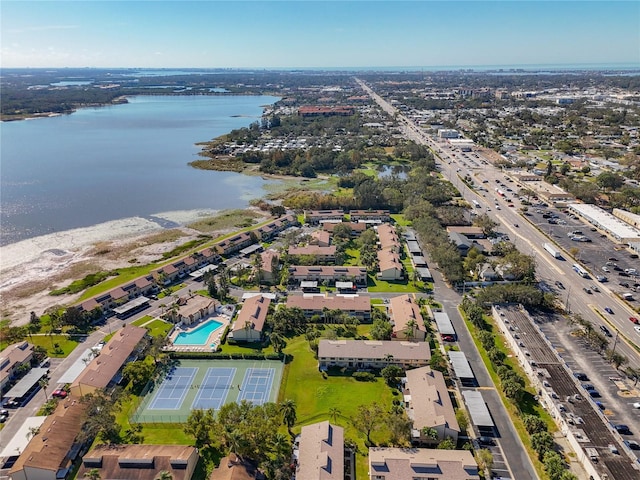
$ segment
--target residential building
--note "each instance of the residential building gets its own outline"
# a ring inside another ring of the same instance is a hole
[[[179,271],[174,265],[170,264],[162,267],[152,272],[155,279],[160,285],[166,286],[171,284],[178,279]]]
[[[406,448],[369,448],[369,474],[370,480],[407,480],[414,479],[445,480],[480,480],[477,464],[472,453],[466,450],[449,450]]]
[[[351,210],[349,213],[352,222],[377,223],[390,222],[391,220],[390,214],[389,210]]]
[[[290,308],[296,307],[302,309],[307,318],[317,315],[324,316],[325,310],[340,310],[364,322],[370,321],[371,315],[371,306],[369,296],[349,295],[335,295],[333,296],[320,294],[316,295],[310,294],[304,294],[302,295],[289,295],[287,299],[287,307]]]
[[[218,467],[213,470],[208,480],[264,480],[264,474],[258,470],[256,465],[246,459],[241,459],[232,453],[230,455],[221,459]]]
[[[241,342],[254,342],[261,341],[268,311],[271,300],[261,295],[256,295],[245,300],[241,309],[237,316],[230,336],[233,340]]]
[[[303,117],[334,116],[349,116],[355,114],[355,108],[351,106],[303,106],[298,108],[298,115]]]
[[[107,387],[119,381],[119,374],[122,368],[127,362],[136,358],[141,342],[147,333],[146,329],[131,325],[127,325],[118,331],[114,335],[100,351],[99,355],[93,359],[71,385],[70,392],[73,396],[82,396]]]
[[[279,269],[279,253],[275,250],[267,250],[261,253],[261,263],[260,272],[261,278],[263,283],[272,284],[276,282],[277,272]],[[274,277],[274,273],[276,274]]]
[[[414,368],[428,365],[431,357],[430,349],[428,343],[420,342],[374,341],[365,340],[320,340],[318,352],[319,368],[324,369],[331,367],[337,367],[355,369],[369,368],[374,369],[381,369],[389,365],[397,365],[403,368]]]
[[[334,263],[335,261],[336,245],[325,246],[309,245],[307,246],[301,246],[297,247],[291,246],[288,250],[288,254],[292,257],[311,256],[315,258],[317,262],[324,263]]]
[[[202,295],[193,295],[189,297],[183,297],[178,300],[178,309],[176,313],[176,323],[181,323],[188,326],[193,324],[214,314],[219,304],[216,300],[210,298]]]
[[[286,215],[267,224],[262,226],[255,229],[254,232],[260,240],[265,241],[270,240],[276,236],[276,235],[284,230],[289,227],[298,224],[296,217],[292,215]]]
[[[399,254],[391,250],[377,250],[378,264],[378,269],[377,278],[387,281],[393,281],[402,280],[404,277],[404,269]]]
[[[118,444],[120,445],[97,445],[84,455],[77,478],[86,478],[87,472],[96,469],[102,479],[120,479],[155,480],[159,477],[160,472],[166,471],[171,475],[173,480],[191,480],[199,457],[198,451],[195,447],[179,445]]]
[[[311,233],[311,237],[310,244],[319,246],[320,247],[328,247],[331,242],[331,235],[329,231],[323,230],[316,230]]]
[[[333,223],[329,222],[325,222],[322,226],[323,230],[327,231],[332,234],[335,226],[340,224],[347,225],[351,230],[351,236],[358,236],[362,233],[368,228],[366,223],[351,222]]]
[[[327,420],[314,424],[303,426],[301,430],[296,469],[296,478],[307,480],[343,480],[345,476],[344,447],[344,428],[330,424]]]
[[[344,221],[344,212],[341,210],[313,210],[305,212],[305,223],[312,225],[316,225],[321,224],[327,222],[338,223]]]
[[[87,405],[74,398],[70,397],[59,402],[53,413],[47,417],[36,435],[33,436],[9,472],[11,480],[58,480],[65,479],[72,469],[74,460],[77,458],[82,446],[76,443],[76,438],[86,419],[85,413]]]
[[[426,366],[405,372],[404,391],[404,401],[408,416],[413,421],[412,436],[412,441],[419,443],[436,443],[450,437],[456,443],[461,430],[458,424],[452,402],[442,373]],[[433,428],[438,434],[437,441],[423,434],[424,428]]]
[[[378,240],[379,246],[381,250],[389,250],[398,253],[400,252],[401,246],[400,241],[395,229],[392,225],[388,224],[382,224],[374,227],[378,236]]]
[[[252,237],[249,232],[243,232],[218,242],[214,246],[220,255],[229,255],[235,253],[248,246],[254,243],[256,237]]]
[[[22,341],[10,345],[0,352],[0,391],[5,392],[5,388],[15,377],[22,365],[30,365],[31,360],[33,357],[33,346],[26,341]]]
[[[313,281],[333,283],[337,281],[351,281],[359,285],[367,285],[367,270],[365,267],[323,266],[299,266],[295,265],[289,267],[289,279],[291,283],[299,283],[302,281]]]
[[[421,314],[419,305],[414,301],[412,297],[407,294],[391,298],[389,302],[389,314],[393,325],[392,338],[396,340],[425,341],[427,331]]]

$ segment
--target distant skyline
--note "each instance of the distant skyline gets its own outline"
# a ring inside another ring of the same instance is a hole
[[[256,68],[408,67],[459,66],[628,64],[640,66],[640,2],[636,0],[622,1],[436,1],[426,0],[404,1],[243,1],[28,1],[3,0],[0,4],[1,67]]]

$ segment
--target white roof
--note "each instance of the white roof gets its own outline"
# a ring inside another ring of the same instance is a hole
[[[640,230],[633,227],[597,206],[588,204],[570,204],[569,207],[577,212],[591,222],[606,229],[619,239],[628,241],[635,240],[640,240]]]
[[[83,353],[70,367],[66,369],[62,376],[60,378],[58,383],[63,384],[69,383],[73,383],[84,369],[85,369],[89,362],[85,362],[84,359],[92,360],[95,356],[91,348],[87,348]]]
[[[0,453],[0,458],[5,458],[18,455],[23,452],[32,437],[28,435],[31,428],[39,428],[43,423],[47,417],[45,416],[37,416],[35,417],[28,417],[9,441],[7,442],[6,436],[3,435],[3,442],[7,444]]]

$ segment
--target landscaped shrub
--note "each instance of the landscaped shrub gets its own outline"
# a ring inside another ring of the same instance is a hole
[[[352,375],[353,378],[359,381],[373,381],[375,380],[375,376],[373,373],[367,372],[354,372]]]

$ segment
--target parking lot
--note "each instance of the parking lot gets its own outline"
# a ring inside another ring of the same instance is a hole
[[[617,389],[616,384],[608,380],[609,375],[617,376],[610,366],[598,365],[593,373],[589,368],[588,381],[602,392],[601,397],[593,398],[582,385],[586,382],[578,380],[570,372],[584,372],[581,365],[596,358],[584,358],[585,362],[573,360],[558,337],[558,326],[566,322],[558,317],[535,317],[534,321],[540,328],[554,349],[543,338],[529,316],[514,306],[500,308],[500,317],[523,353],[526,360],[543,382],[544,387],[553,399],[564,420],[575,437],[584,448],[596,448],[600,459],[596,464],[597,470],[611,478],[629,480],[637,478],[639,472],[633,468],[628,453],[634,455],[630,450],[624,450],[622,440],[632,438],[632,436],[616,434],[609,423],[619,424],[623,422],[606,414],[595,402],[602,400],[613,403],[613,389]],[[630,420],[629,425],[640,425],[640,420],[624,416]],[[615,445],[620,453],[616,454],[610,451],[609,445]],[[563,331],[563,337],[570,336],[570,331]]]

